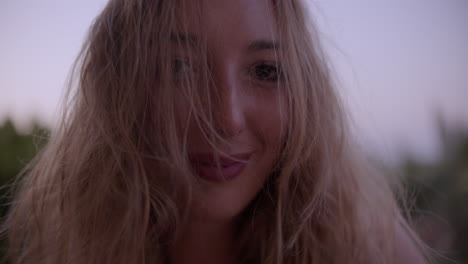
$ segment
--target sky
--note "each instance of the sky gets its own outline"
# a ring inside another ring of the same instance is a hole
[[[309,2],[312,14],[318,24],[320,37],[334,70],[336,81],[352,120],[356,138],[366,150],[389,162],[394,162],[407,153],[424,160],[437,159],[440,147],[435,116],[442,116],[448,123],[468,127],[468,0],[356,0],[352,1],[318,0]],[[71,65],[81,46],[89,26],[107,1],[103,0],[1,0],[0,6],[0,121],[12,116],[18,126],[25,129],[30,120],[34,118],[53,125]]]

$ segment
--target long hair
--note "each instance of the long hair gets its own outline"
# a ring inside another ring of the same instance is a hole
[[[45,148],[24,171],[14,204],[4,225],[9,237],[9,253],[13,263],[160,263],[166,262],[168,249],[179,231],[190,207],[194,183],[187,157],[186,134],[173,100],[181,96],[187,99],[191,113],[214,146],[224,139],[212,124],[211,111],[197,110],[209,108],[204,98],[210,94],[194,82],[210,82],[208,61],[201,62],[200,79],[184,78],[183,90],[173,89],[171,49],[176,29],[184,26],[180,21],[176,1],[111,0],[94,22],[76,64],[78,75],[77,90],[71,90],[61,122]],[[242,226],[239,233],[243,249],[242,263],[393,263],[396,222],[403,222],[388,182],[369,172],[350,141],[346,115],[341,104],[315,29],[301,2],[294,0],[280,0],[271,4],[276,19],[282,51],[277,54],[285,69],[288,113],[287,136],[280,152],[280,158],[262,190],[242,213]],[[206,48],[199,47],[200,58],[206,58]],[[190,39],[179,39],[180,44],[188,46]],[[194,9],[198,10],[195,1],[190,1]]]

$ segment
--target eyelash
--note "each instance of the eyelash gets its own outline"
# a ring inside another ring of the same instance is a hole
[[[249,73],[254,76],[257,80],[262,81],[275,83],[283,80],[283,72],[280,65],[278,63],[272,62],[261,62],[251,67]],[[273,76],[270,75],[273,74]]]
[[[190,60],[186,58],[174,58],[172,62],[172,69],[173,73],[177,76],[184,74],[187,74],[193,71],[194,69]]]
[[[275,83],[284,80],[283,72],[282,68],[280,64],[273,62],[269,62],[263,61],[254,65],[249,69],[248,74],[252,76],[259,81],[266,82]],[[196,69],[194,68],[190,59],[186,58],[174,58],[172,64],[172,70],[177,79],[194,73]]]

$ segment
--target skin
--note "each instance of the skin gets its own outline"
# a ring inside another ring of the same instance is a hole
[[[271,43],[277,42],[277,35],[274,18],[269,1],[263,0],[202,0],[202,18],[200,27],[193,27],[197,19],[191,16],[194,12],[189,8],[181,12],[188,27],[187,32],[177,32],[177,34],[194,36],[198,40],[202,39],[206,41],[212,76],[214,80],[213,95],[220,101],[213,101],[215,127],[228,143],[219,147],[226,154],[253,153],[242,173],[232,180],[223,182],[212,182],[200,179],[200,186],[194,190],[193,205],[190,219],[183,228],[181,234],[169,250],[171,264],[196,263],[237,263],[239,246],[237,232],[239,215],[257,195],[270,174],[278,159],[278,151],[285,137],[285,124],[287,124],[286,103],[281,80],[267,81],[259,77],[254,69],[264,64],[274,65],[279,62],[274,54],[280,49],[265,48],[269,45],[252,45],[261,41]],[[190,154],[199,154],[214,153],[215,151],[206,140],[195,121],[188,118],[187,102],[178,102],[181,122],[188,127],[188,148]],[[398,224],[396,236],[397,263],[427,263],[424,259],[405,230]],[[181,65],[181,72],[192,71],[197,59],[186,54],[175,45],[175,57],[181,57],[190,63]],[[188,123],[182,122],[189,119]]]
[[[197,23],[192,23],[189,8],[183,12],[186,16],[184,20],[188,21],[188,32],[178,32],[177,34],[190,35],[206,41],[209,59],[212,64],[211,71],[214,81],[213,93],[220,97],[214,104],[215,126],[226,140],[227,144],[218,147],[228,154],[252,153],[243,172],[232,180],[221,182],[211,182],[200,178],[200,185],[194,192],[194,202],[190,221],[186,224],[180,237],[172,248],[171,263],[235,263],[237,253],[236,232],[238,216],[256,196],[264,185],[278,159],[278,150],[283,140],[286,121],[286,106],[285,97],[281,89],[281,77],[275,78],[277,72],[270,67],[280,63],[276,57],[273,43],[278,41],[274,18],[269,1],[261,0],[202,0],[202,11],[201,31],[191,26]],[[191,154],[214,153],[215,151],[206,140],[195,121],[189,119],[188,128],[188,149]],[[183,58],[190,61],[190,65],[182,65],[184,71],[191,70],[197,58]],[[188,116],[187,110],[181,107],[182,116]],[[178,50],[176,56],[186,56],[182,50]]]

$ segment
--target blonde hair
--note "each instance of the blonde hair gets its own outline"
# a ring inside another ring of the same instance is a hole
[[[168,248],[176,235],[191,203],[192,185],[185,146],[186,131],[182,130],[173,101],[182,94],[190,100],[192,115],[206,131],[215,146],[222,137],[211,124],[210,111],[196,111],[202,103],[203,91],[194,92],[192,79],[186,78],[187,89],[173,91],[171,76],[171,34],[178,25],[175,1],[111,0],[95,21],[76,65],[80,70],[77,90],[70,100],[59,127],[51,137],[49,143],[25,171],[17,197],[4,226],[9,236],[9,249],[12,263],[161,263],[167,260]],[[395,222],[404,223],[387,182],[368,171],[352,146],[344,113],[313,24],[307,17],[301,2],[293,0],[280,0],[272,5],[277,21],[280,43],[284,48],[278,55],[287,72],[285,80],[289,112],[287,138],[282,149],[278,167],[273,171],[264,187],[243,213],[242,235],[243,262],[262,263],[393,263]],[[201,81],[210,81],[209,71],[203,71]],[[201,54],[207,54],[202,47]],[[190,41],[178,39],[183,43]]]

